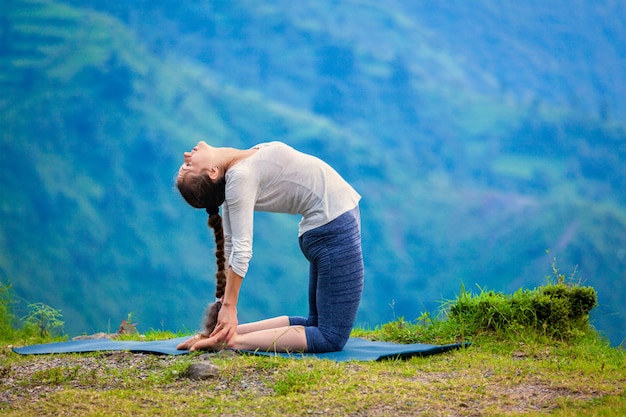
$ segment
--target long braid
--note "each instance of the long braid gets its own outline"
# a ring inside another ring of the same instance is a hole
[[[222,225],[222,217],[218,214],[212,214],[208,220],[208,225],[213,229],[215,238],[216,248],[215,252],[217,269],[216,278],[216,291],[215,295],[216,299],[221,299],[224,295],[226,283],[225,255],[224,250],[224,235]]]
[[[213,229],[216,246],[216,252],[215,250],[217,268],[216,277],[216,291],[215,293],[216,301],[212,303],[206,308],[203,320],[203,326],[202,334],[207,337],[212,333],[217,322],[218,315],[222,305],[222,301],[220,301],[224,295],[226,284],[226,276],[224,246],[224,237],[222,223],[222,219],[217,209],[207,209],[209,216],[208,223],[209,227]]]

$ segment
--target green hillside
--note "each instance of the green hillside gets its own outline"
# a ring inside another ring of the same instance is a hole
[[[561,270],[598,289],[600,306],[594,312],[595,325],[620,343],[626,323],[621,300],[626,298],[626,219],[623,208],[626,199],[626,129],[618,111],[600,112],[595,104],[576,106],[543,95],[546,84],[523,81],[532,74],[521,71],[513,89],[498,88],[502,67],[467,65],[468,55],[487,56],[481,41],[463,59],[448,42],[430,20],[396,4],[308,3],[296,7],[277,2],[127,2],[5,1],[0,10],[0,197],[0,280],[11,282],[19,295],[29,302],[41,301],[63,311],[69,334],[114,329],[131,311],[142,328],[182,329],[195,327],[204,304],[212,297],[212,245],[204,214],[188,208],[173,189],[173,179],[183,152],[202,138],[216,145],[245,147],[276,138],[329,161],[363,194],[362,212],[367,281],[359,322],[373,326],[402,315],[410,320],[437,306],[434,301],[452,297],[460,283],[509,291],[543,284],[555,256]],[[254,258],[241,296],[240,321],[277,314],[305,314],[307,266],[296,244],[296,217],[258,214]],[[604,45],[617,47],[620,30],[611,20]],[[550,47],[520,39],[520,46],[543,57]],[[614,73],[596,74],[619,89]],[[589,72],[574,68],[584,86]],[[489,19],[484,30],[502,30]],[[624,63],[607,58],[617,70]],[[519,82],[532,92],[523,95]],[[567,96],[567,88],[551,94]]]

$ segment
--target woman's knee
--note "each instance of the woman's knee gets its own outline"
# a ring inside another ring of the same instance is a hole
[[[318,319],[309,317],[310,318],[306,318],[298,316],[290,316],[289,319],[289,325],[292,326],[297,326],[297,325],[306,327],[313,326],[317,326],[317,320]]]
[[[324,331],[318,327],[305,327],[305,329],[307,340],[307,351],[313,353],[320,353],[341,351],[350,337],[351,329],[332,329],[332,331],[328,330]]]

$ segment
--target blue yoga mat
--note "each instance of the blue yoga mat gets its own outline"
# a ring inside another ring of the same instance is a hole
[[[253,351],[242,351],[241,353],[256,355],[275,356],[300,359],[308,358],[326,359],[336,361],[366,361],[390,359],[404,359],[416,356],[426,356],[445,352],[467,346],[467,343],[460,343],[445,345],[413,344],[401,344],[368,340],[356,338],[350,338],[342,351],[325,353],[284,353]],[[78,353],[101,351],[128,351],[136,353],[146,353],[172,355],[188,354],[188,351],[175,349],[177,345],[190,337],[182,337],[173,339],[157,341],[124,341],[105,339],[80,340],[28,346],[12,349],[16,353],[24,355],[35,354]]]
[[[470,343],[460,343],[444,345],[416,344],[400,344],[388,342],[372,341],[356,338],[350,338],[344,347],[342,351],[323,353],[288,353],[266,352],[257,351],[253,352],[244,351],[256,355],[288,357],[299,359],[312,357],[340,362],[347,361],[378,361],[388,359],[406,359],[417,356],[427,356],[446,352],[464,347],[468,347]]]

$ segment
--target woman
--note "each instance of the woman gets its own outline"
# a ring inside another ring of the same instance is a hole
[[[300,152],[281,142],[264,143],[247,150],[211,147],[201,140],[192,151],[184,153],[184,163],[180,168],[176,182],[180,193],[191,206],[206,209],[209,214],[209,225],[214,231],[217,248],[216,253],[218,267],[216,301],[207,312],[204,331],[178,346],[179,349],[220,349],[325,352],[341,350],[347,341],[355,321],[363,286],[363,261],[361,247],[359,204],[360,195],[329,165],[317,158]],[[310,263],[309,280],[309,318],[282,316],[238,326],[237,307],[240,288],[252,255],[252,244],[254,211],[262,211],[298,214],[302,216],[299,226],[299,241],[301,250]],[[222,206],[223,220],[219,214],[218,206]]]

